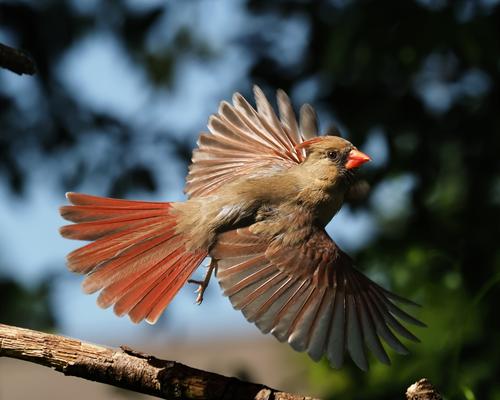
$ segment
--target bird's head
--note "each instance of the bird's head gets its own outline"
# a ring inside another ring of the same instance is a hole
[[[353,174],[354,169],[371,160],[370,157],[360,151],[348,141],[338,136],[321,136],[306,141],[295,147],[298,149],[305,149],[307,156],[303,164],[309,168],[313,168],[316,173],[334,179],[341,177],[350,178]]]

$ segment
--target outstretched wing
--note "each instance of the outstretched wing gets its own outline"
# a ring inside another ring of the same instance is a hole
[[[198,148],[193,152],[192,161],[186,181],[185,191],[189,197],[203,196],[213,192],[222,185],[242,176],[251,176],[256,170],[260,174],[290,167],[302,161],[305,157],[305,149],[296,149],[297,145],[317,135],[316,115],[311,106],[306,104],[301,108],[300,127],[297,121],[288,96],[281,89],[276,93],[280,117],[279,119],[259,86],[254,86],[254,93],[257,107],[257,111],[238,93],[233,94],[233,105],[222,101],[217,114],[211,116],[208,125],[210,133],[201,133],[198,142]]]
[[[368,368],[365,345],[383,362],[389,364],[389,359],[381,343],[380,337],[398,353],[404,354],[408,351],[393,332],[413,341],[419,340],[398,321],[402,320],[416,325],[425,326],[400,308],[393,302],[415,304],[382,288],[354,268],[351,259],[339,249],[323,229],[317,229],[303,245],[291,247],[253,233],[250,226],[221,234],[210,255],[217,260],[217,276],[225,295],[229,297],[234,308],[241,309],[247,320],[256,324],[263,333],[271,332],[279,341],[287,341],[296,351],[306,351],[312,359],[318,360],[325,354],[332,366],[338,368],[343,364],[344,353],[348,352],[358,367],[364,370]]]

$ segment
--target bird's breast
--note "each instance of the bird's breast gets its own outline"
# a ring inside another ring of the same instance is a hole
[[[313,195],[313,200],[310,204],[309,207],[317,225],[324,227],[327,225],[340,209],[342,205],[343,201],[343,193],[337,193],[331,194],[322,192],[315,195]]]

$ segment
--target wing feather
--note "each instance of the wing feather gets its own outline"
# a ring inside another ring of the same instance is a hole
[[[288,338],[290,328],[296,316],[301,310],[307,298],[307,292],[311,290],[310,283],[304,280],[298,284],[297,288],[289,298],[285,302],[281,308],[277,313],[274,320],[274,326],[270,332],[280,341],[286,341]]]
[[[330,326],[327,354],[331,366],[335,368],[339,368],[343,365],[346,329],[346,321],[345,317],[346,311],[346,307],[345,294],[343,285],[340,285],[334,293],[335,299],[333,311],[333,315],[331,327]]]
[[[253,320],[250,322],[254,322],[264,334],[270,332],[275,321],[275,316],[284,305],[284,303],[289,299],[289,292],[293,291],[298,285],[298,281],[292,277],[285,277],[284,281],[259,307],[254,313]]]
[[[255,323],[263,333],[271,332],[279,341],[287,341],[296,351],[306,351],[314,360],[318,360],[325,354],[333,368],[343,365],[344,354],[348,353],[358,367],[364,370],[368,368],[366,346],[381,361],[388,364],[390,360],[381,342],[381,338],[399,353],[406,353],[407,349],[394,334],[391,329],[401,336],[411,340],[417,339],[397,319],[408,319],[408,314],[392,303],[385,290],[364,276],[353,267],[351,259],[341,251],[322,229],[317,229],[306,242],[298,246],[284,245],[280,242],[252,232],[252,226],[220,234],[216,243],[210,254],[217,263],[217,277],[221,286],[235,308],[240,309],[248,320]]]
[[[358,299],[359,303],[359,310],[361,322],[365,340],[367,345],[370,349],[377,357],[381,361],[386,364],[390,365],[390,360],[387,354],[382,345],[381,341],[377,335],[377,331],[371,315],[368,306],[365,302],[364,296],[360,296]]]
[[[258,316],[257,313],[258,309],[272,296],[273,290],[276,286],[283,282],[285,278],[278,270],[275,270],[273,274],[259,286],[248,296],[244,298],[238,303],[234,303],[234,307],[237,309],[241,309],[248,321],[254,322]]]
[[[262,121],[258,113],[247,101],[241,94],[237,93],[233,97],[233,103],[236,111],[240,112],[240,117],[247,127],[252,130],[255,135],[261,137],[266,141],[270,143],[276,150],[280,151],[282,148],[282,143],[279,138],[275,136],[274,132],[267,130],[265,126],[263,126]]]
[[[376,317],[374,319],[376,323],[377,328],[377,332],[384,340],[387,343],[397,352],[404,355],[409,353],[408,349],[401,342],[394,334],[390,329],[387,322],[385,314],[383,310],[383,306],[379,304],[378,299],[374,298],[371,294],[364,293],[364,296],[367,297],[367,303],[370,308],[371,315]]]
[[[277,100],[281,123],[283,127],[286,131],[292,143],[296,144],[302,142],[302,140],[294,111],[289,98],[286,93],[282,90],[278,88],[277,95]],[[299,153],[299,155],[305,156],[305,153]]]
[[[389,303],[395,309],[399,309],[391,303],[385,301],[379,293],[375,293],[375,297],[377,297],[379,308],[383,315],[386,322],[397,334],[415,342],[418,342],[419,340],[395,318],[389,310]]]
[[[353,295],[351,294],[347,296],[347,311],[346,315],[347,325],[346,346],[348,351],[356,365],[361,369],[365,371],[368,369],[368,365],[364,349],[363,336],[363,331],[359,319],[356,301]]]
[[[289,331],[288,343],[297,351],[307,351],[310,340],[311,334],[314,330],[318,312],[325,296],[325,289],[313,286],[311,291],[306,300],[301,310],[301,312],[296,315],[293,323]]]
[[[351,280],[357,291],[360,295],[356,299],[358,313],[360,320],[365,341],[370,350],[376,355],[379,360],[386,364],[390,364],[390,360],[381,343],[377,333],[377,329],[374,320],[378,315],[372,315],[368,302],[367,304],[366,295],[359,280],[356,276],[351,274]]]
[[[189,197],[204,196],[214,192],[223,185],[238,178],[277,172],[302,162],[305,158],[305,149],[295,147],[303,142],[305,137],[310,138],[317,134],[317,129],[314,110],[308,105],[305,119],[301,117],[300,129],[289,99],[283,91],[278,91],[277,96],[280,119],[278,117],[261,89],[255,86],[254,91],[257,109],[253,108],[240,93],[234,93],[232,105],[227,102],[221,102],[217,114],[210,117],[208,125],[209,133],[201,133],[198,142],[198,148],[193,152],[192,163],[189,169],[185,191]],[[302,134],[305,129],[307,134]]]
[[[254,86],[254,92],[257,108],[258,113],[263,126],[273,133],[280,142],[282,146],[290,151],[292,151],[295,145],[290,138],[283,128],[282,124],[278,119],[275,113],[266,97],[262,91],[258,86]]]
[[[318,130],[317,117],[313,107],[308,104],[304,104],[300,110],[300,129],[303,139],[309,140],[317,136],[318,136]]]
[[[333,308],[332,300],[335,300],[329,294],[326,289],[323,293],[321,302],[316,313],[314,322],[312,323],[309,336],[308,351],[309,357],[318,362],[326,351],[328,335],[330,330]]]

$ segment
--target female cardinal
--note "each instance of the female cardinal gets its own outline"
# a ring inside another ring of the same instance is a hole
[[[418,341],[397,319],[419,325],[423,324],[396,306],[393,301],[414,304],[380,287],[354,268],[353,262],[326,233],[324,228],[341,207],[352,186],[353,170],[371,159],[339,136],[317,136],[315,113],[309,105],[302,106],[299,124],[287,96],[281,89],[277,93],[279,120],[261,89],[255,87],[256,110],[237,92],[233,97],[233,105],[222,101],[217,114],[210,117],[208,125],[210,133],[202,133],[193,155],[185,189],[189,199],[185,202],[147,202],[112,199],[74,193],[66,194],[72,205],[61,207],[61,216],[75,223],[61,228],[63,237],[93,242],[70,253],[67,258],[69,270],[87,275],[82,286],[87,293],[100,292],[97,302],[102,307],[114,306],[115,313],[120,316],[127,314],[134,323],[143,320],[154,323],[203,260],[209,255],[211,261],[204,281],[189,281],[199,283],[199,304],[214,268],[221,287],[235,309],[239,310],[264,333],[271,332],[279,341],[287,341],[295,350],[305,351],[316,361],[325,354],[333,367],[341,367],[345,351],[362,370],[368,369],[365,343],[382,362],[389,363],[389,359],[381,343],[380,337],[399,353],[407,353],[406,349],[393,332],[411,340]]]

